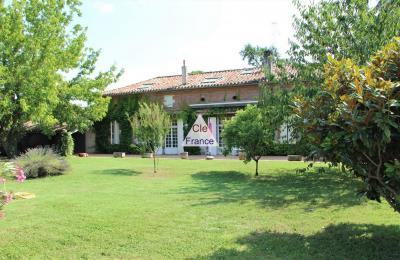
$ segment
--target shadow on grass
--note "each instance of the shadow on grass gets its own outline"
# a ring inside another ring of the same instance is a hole
[[[108,169],[104,170],[94,171],[95,174],[111,175],[118,176],[136,176],[140,174],[142,174],[142,172],[137,171],[129,169]]]
[[[343,207],[361,204],[363,200],[357,197],[357,192],[358,182],[351,177],[342,173],[332,170],[328,170],[325,172],[315,172],[297,173],[286,170],[274,170],[273,175],[266,175],[255,178],[243,173],[235,171],[221,171],[197,172],[191,176],[195,181],[195,185],[183,189],[180,192],[187,194],[201,193],[205,195],[200,201],[197,205],[254,201],[266,207],[275,208],[287,207],[293,204],[303,205],[305,210],[311,211],[315,208],[328,207],[334,206],[339,207]]]
[[[268,232],[255,232],[239,239],[235,242],[244,250],[239,250],[232,248],[220,248],[210,255],[196,257],[195,259],[269,259],[267,258],[280,259],[400,259],[400,226],[391,225],[385,226],[362,224],[341,224],[337,225],[331,225],[314,235],[306,236],[299,234]]]

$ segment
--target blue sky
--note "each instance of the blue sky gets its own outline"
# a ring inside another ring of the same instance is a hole
[[[83,17],[79,19],[80,23],[88,27],[88,46],[103,50],[98,65],[98,69],[105,69],[115,63],[118,68],[122,68],[126,71],[117,84],[112,84],[111,88],[119,87],[157,76],[179,74],[181,70],[182,60],[185,59],[189,71],[196,70],[208,71],[247,67],[247,63],[240,58],[239,52],[246,43],[264,46],[275,45],[283,56],[288,48],[288,39],[292,34],[292,16],[295,10],[290,0],[117,0],[86,0],[82,7]]]

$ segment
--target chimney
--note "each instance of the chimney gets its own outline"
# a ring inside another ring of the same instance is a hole
[[[185,85],[187,84],[187,69],[185,64],[185,60],[183,60],[182,73],[182,84]]]
[[[267,50],[264,51],[263,56],[263,66],[265,71],[269,73],[272,73],[272,51],[267,49]]]

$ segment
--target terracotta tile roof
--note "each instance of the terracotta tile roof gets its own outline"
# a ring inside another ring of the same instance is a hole
[[[149,92],[164,91],[168,90],[169,91],[185,89],[220,87],[257,83],[266,79],[261,69],[247,68],[245,69],[241,69],[205,72],[197,74],[187,74],[187,84],[182,84],[182,75],[164,76],[155,78],[140,82],[124,87],[106,91],[103,95],[110,96],[124,95],[128,94]]]

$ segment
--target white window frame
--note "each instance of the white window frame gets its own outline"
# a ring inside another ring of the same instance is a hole
[[[116,121],[111,121],[110,124],[110,143],[113,144],[120,144],[120,136],[121,132],[120,130],[119,123]]]
[[[178,126],[176,118],[171,121],[171,125],[170,129],[165,138],[165,143],[164,141],[165,148],[178,148]]]

